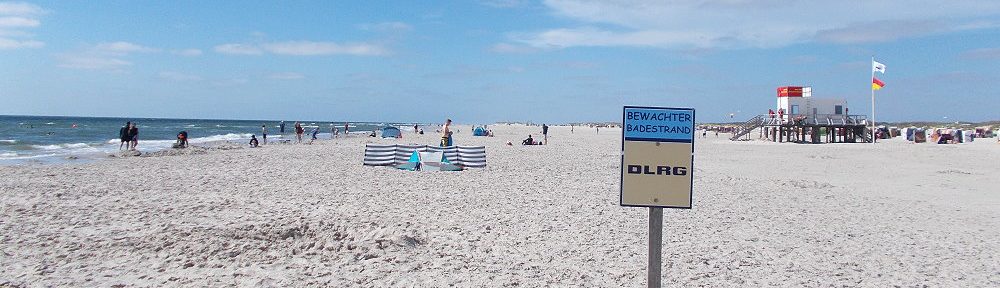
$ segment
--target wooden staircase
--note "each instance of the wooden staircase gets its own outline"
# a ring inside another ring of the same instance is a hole
[[[757,115],[744,123],[736,130],[730,140],[734,141],[738,141],[742,137],[750,133],[754,130],[761,127],[765,124],[765,120],[764,115]]]

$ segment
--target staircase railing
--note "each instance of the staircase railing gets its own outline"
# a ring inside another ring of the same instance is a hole
[[[764,119],[764,115],[758,115],[740,125],[729,140],[736,141],[742,137],[750,133],[754,130],[763,126],[765,122]]]

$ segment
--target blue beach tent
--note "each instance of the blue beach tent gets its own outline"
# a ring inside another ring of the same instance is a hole
[[[481,127],[476,127],[473,131],[473,136],[487,136],[487,130],[483,127],[479,126]]]
[[[381,129],[382,137],[383,138],[401,138],[401,133],[399,129],[395,127],[391,126],[388,126]]]

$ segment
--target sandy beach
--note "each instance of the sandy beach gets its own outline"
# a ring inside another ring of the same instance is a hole
[[[27,287],[434,287],[445,286],[474,287],[634,287],[646,285],[647,209],[619,207],[620,129],[550,128],[550,146],[505,146],[541,132],[539,127],[494,125],[495,138],[470,136],[471,126],[462,126],[454,141],[459,145],[485,145],[488,153],[488,168],[454,172],[414,172],[361,165],[365,143],[438,143],[437,134],[417,135],[404,128],[404,139],[351,138],[319,141],[312,145],[268,145],[261,148],[221,149],[178,155],[116,158],[84,163],[0,166],[0,286]],[[1000,146],[994,138],[958,145],[910,144],[899,138],[875,144],[796,144],[755,141],[735,142],[711,135],[696,139],[694,209],[664,211],[663,284],[670,287],[788,286],[793,287],[1000,287]]]

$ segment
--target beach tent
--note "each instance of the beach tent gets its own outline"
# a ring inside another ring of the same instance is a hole
[[[481,127],[476,127],[473,131],[473,136],[487,136],[488,132],[485,128],[480,126]]]
[[[407,162],[397,166],[397,169],[413,171],[419,170],[424,171],[460,171],[464,168],[451,164],[449,160],[446,158],[442,152],[422,152],[414,150]]]
[[[399,129],[395,127],[391,126],[388,126],[381,129],[382,137],[383,138],[401,138],[401,133]]]

